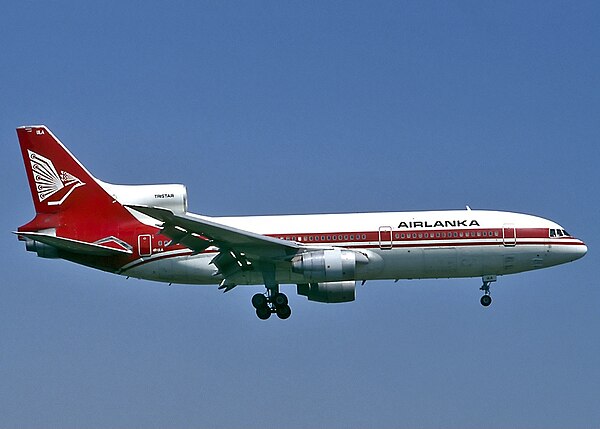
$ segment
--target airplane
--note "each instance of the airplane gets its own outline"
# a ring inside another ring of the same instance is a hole
[[[482,277],[480,304],[487,308],[491,303],[490,286],[499,276],[550,267],[579,259],[588,252],[584,242],[572,236],[559,224],[537,216],[508,212],[464,209],[460,210],[227,217],[209,217],[188,212],[187,190],[183,184],[121,185],[106,183],[94,177],[44,125],[18,126],[17,132],[36,214],[34,218],[14,232],[29,250],[44,258],[58,258],[124,276],[175,284],[214,285],[226,292],[240,285],[264,285],[266,292],[254,294],[251,301],[259,319],[267,320],[274,313],[281,319],[289,319],[291,312],[287,296],[280,292],[280,284],[296,284],[298,294],[312,301],[324,303],[354,302],[358,281],[409,279]]]

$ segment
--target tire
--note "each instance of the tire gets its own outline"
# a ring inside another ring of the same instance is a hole
[[[272,297],[272,301],[275,306],[278,307],[282,307],[287,305],[288,303],[288,299],[286,295],[282,293],[277,293]]]
[[[266,320],[270,318],[271,314],[271,312],[270,308],[266,307],[263,307],[256,309],[256,314],[258,318],[262,320]]]
[[[482,306],[487,307],[491,304],[492,300],[491,296],[489,295],[485,295],[481,297],[480,302]]]
[[[276,308],[277,316],[281,319],[286,319],[290,317],[291,315],[291,308],[287,305],[283,305]]]
[[[255,309],[266,308],[267,306],[267,299],[265,295],[258,293],[252,297],[252,304]]]

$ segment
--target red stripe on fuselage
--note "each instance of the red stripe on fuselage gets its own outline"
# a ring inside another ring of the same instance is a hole
[[[425,230],[421,229],[403,230],[392,230],[391,237],[393,242],[436,241],[445,241],[453,239],[474,240],[499,239],[503,238],[503,228],[478,228],[476,229]],[[330,245],[342,242],[350,242],[355,243],[380,241],[380,231],[359,231],[357,232],[300,233],[276,234],[267,234],[271,237],[300,242],[304,244],[326,244]],[[516,237],[518,240],[527,239],[549,239],[549,230],[546,228],[522,228],[516,230]],[[389,242],[389,231],[385,231],[386,236],[384,241]]]
[[[448,247],[504,246],[503,232],[501,228],[478,228],[474,229],[426,230],[392,230],[392,248],[398,249],[405,248],[425,248]],[[295,241],[305,245],[320,245],[337,246],[358,249],[380,249],[379,231],[361,231],[353,232],[286,234],[268,234],[268,236]],[[581,245],[581,242],[573,237],[566,237],[560,238],[554,237],[550,240],[548,228],[522,228],[516,230],[516,246],[531,245]],[[150,262],[172,257],[189,256],[194,252],[175,254],[169,253],[161,255],[155,252],[153,257],[139,262],[127,268],[132,268]],[[201,254],[208,254],[217,253],[219,250],[206,250]],[[389,249],[390,240],[385,240],[385,250]],[[510,236],[511,245],[514,240]],[[323,236],[325,241],[320,241]]]

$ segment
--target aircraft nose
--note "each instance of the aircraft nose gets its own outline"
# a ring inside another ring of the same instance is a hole
[[[582,257],[587,254],[588,249],[584,242],[582,241],[579,242],[581,243],[577,246],[576,255],[577,255],[576,259],[578,259]]]
[[[552,263],[549,259],[550,265],[553,265],[571,262],[577,260],[581,258],[586,254],[588,249],[584,242],[578,239],[575,239],[569,243],[562,246],[555,246],[552,251],[554,258]]]
[[[570,261],[573,261],[582,258],[587,253],[588,249],[584,242],[580,240],[577,240],[577,244],[570,246],[571,247],[568,251],[568,256]]]

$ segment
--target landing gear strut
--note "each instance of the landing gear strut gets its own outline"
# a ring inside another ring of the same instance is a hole
[[[493,275],[482,276],[483,284],[480,288],[484,293],[480,300],[481,306],[487,307],[491,304],[492,300],[490,293],[490,284],[496,281],[496,277],[497,276]]]
[[[288,303],[288,299],[286,295],[277,291],[278,290],[267,289],[266,294],[255,294],[252,298],[252,304],[256,310],[257,317],[263,320],[268,320],[272,313],[276,313],[280,319],[288,319],[291,315],[291,309]]]

